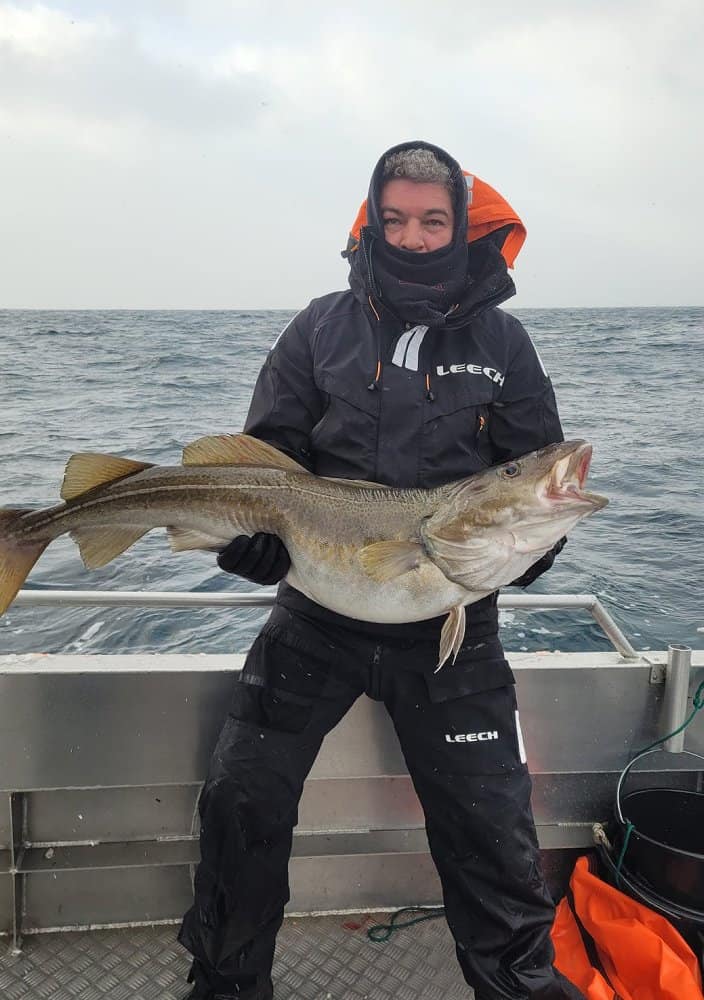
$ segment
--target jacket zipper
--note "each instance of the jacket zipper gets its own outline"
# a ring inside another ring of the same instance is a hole
[[[382,687],[381,676],[381,657],[383,649],[383,644],[377,644],[374,650],[371,667],[370,688],[370,696],[375,700],[381,700],[381,691]]]

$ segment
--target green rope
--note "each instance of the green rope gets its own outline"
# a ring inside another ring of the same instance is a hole
[[[394,932],[400,929],[411,926],[426,920],[436,919],[444,915],[444,907],[433,907],[411,906],[399,910],[393,913],[388,924],[378,924],[367,929],[367,937],[374,942],[381,943],[388,941]],[[407,913],[421,913],[424,915],[402,922],[398,922],[398,918]]]
[[[697,689],[692,699],[694,707],[689,717],[677,729],[663,737],[651,743],[637,752],[635,756],[645,752],[657,746],[682,732],[693,720],[696,715],[704,706],[704,681],[702,681]]]
[[[641,755],[665,742],[680,733],[689,726],[697,714],[704,706],[704,680],[698,687],[692,699],[694,708],[687,719],[674,731],[638,750],[633,757],[632,763]],[[621,883],[621,869],[632,831],[635,829],[634,824],[627,820],[623,844],[616,865],[616,880],[619,887]]]
[[[627,821],[625,834],[623,843],[616,866],[616,881],[619,888],[621,887],[621,868],[626,852],[631,834],[635,826],[629,821]]]

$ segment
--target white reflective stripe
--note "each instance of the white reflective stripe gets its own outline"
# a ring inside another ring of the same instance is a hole
[[[541,368],[542,372],[545,377],[549,377],[547,371],[540,355],[532,340],[529,335],[529,339]]]
[[[519,752],[520,759],[521,763],[526,763],[527,760],[519,716],[518,709],[515,712],[515,721]]]
[[[408,349],[406,352],[406,368],[413,372],[418,372],[418,353],[424,337],[428,331],[428,326],[417,326],[414,331],[412,336],[408,343]]]
[[[403,367],[404,363],[407,346],[409,341],[415,332],[415,328],[407,331],[399,337],[391,363],[398,367]]]
[[[539,353],[536,348],[536,355],[540,365],[542,371],[545,376],[548,377],[548,374],[544,364],[541,357]]]
[[[407,331],[399,337],[391,363],[398,367],[403,367],[418,372],[419,352],[423,339],[429,328],[423,325],[419,325]]]
[[[406,355],[406,362],[405,367],[410,370],[418,371],[419,361],[419,350],[425,335],[429,328],[421,325],[415,328],[414,334],[409,343]]]
[[[468,206],[471,206],[473,199],[473,195],[474,175],[469,175],[465,177],[467,189],[468,201]]]
[[[292,317],[280,332],[271,346],[270,351],[274,349],[278,343],[280,339],[293,322],[300,314],[301,310]]]

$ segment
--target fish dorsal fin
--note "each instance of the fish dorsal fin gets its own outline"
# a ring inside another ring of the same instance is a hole
[[[78,546],[85,566],[89,569],[94,569],[104,566],[125,551],[151,529],[140,526],[126,526],[116,525],[108,528],[78,528],[71,531],[71,536]]]
[[[293,472],[306,472],[305,468],[271,445],[247,434],[234,434],[202,437],[184,447],[182,461],[184,465],[212,465],[216,466],[239,465],[272,467]]]
[[[66,501],[73,499],[92,489],[124,478],[152,467],[154,463],[144,463],[113,455],[96,453],[77,453],[70,457],[66,466],[60,494],[62,499]]]

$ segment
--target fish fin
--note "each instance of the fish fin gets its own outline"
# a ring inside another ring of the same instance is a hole
[[[60,495],[66,501],[73,499],[97,487],[120,480],[149,468],[153,467],[153,463],[144,463],[113,455],[96,453],[78,453],[71,456],[66,465]]]
[[[16,541],[5,536],[13,523],[30,510],[14,508],[15,509],[0,509],[0,615],[4,614],[18,593],[32,568],[48,544],[48,540],[31,544]]]
[[[81,557],[86,568],[93,569],[102,567],[124,552],[150,530],[149,528],[117,525],[112,527],[98,528],[78,528],[71,531],[70,535],[79,547]]]
[[[226,546],[231,539],[224,540],[193,529],[173,526],[168,526],[167,531],[168,539],[173,552],[178,552],[190,550],[202,550],[219,552]]]
[[[378,582],[386,582],[419,567],[421,558],[424,554],[422,546],[418,542],[404,541],[380,541],[366,546],[359,551],[358,556],[367,575]]]
[[[456,604],[450,611],[443,625],[440,642],[439,661],[435,671],[437,673],[452,653],[454,664],[464,638],[466,621],[465,606]]]
[[[182,464],[187,465],[212,465],[217,466],[240,465],[274,467],[293,472],[308,472],[301,465],[282,452],[266,442],[245,434],[226,434],[222,435],[201,437],[183,448]]]
[[[483,590],[490,591],[506,584],[516,577],[512,570],[515,558],[513,534],[509,532],[499,531],[456,540],[441,534],[428,533],[424,539],[429,557],[449,579],[472,592]]]

